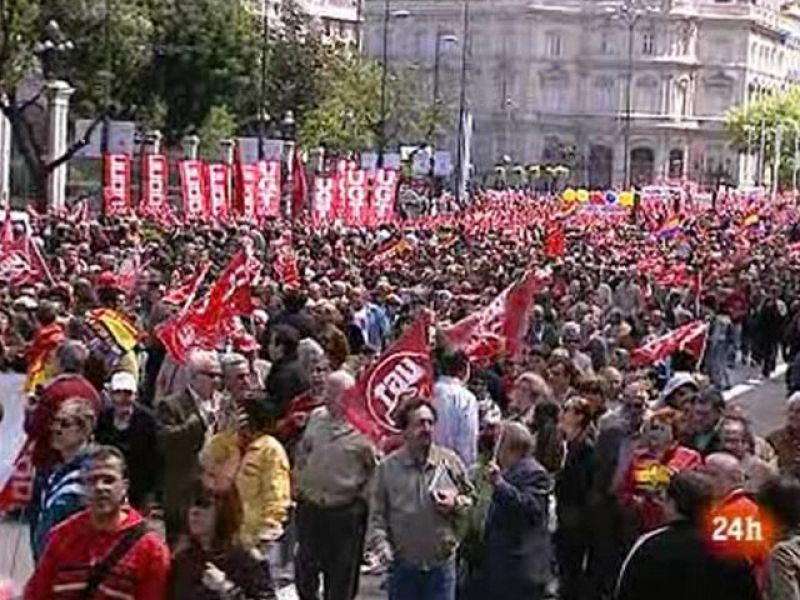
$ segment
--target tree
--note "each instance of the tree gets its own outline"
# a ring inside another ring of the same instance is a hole
[[[322,101],[301,123],[300,145],[306,149],[321,145],[336,153],[358,152],[377,147],[381,118],[380,95],[382,68],[378,62],[359,57],[351,52],[340,51],[327,62],[322,75]],[[448,122],[448,101],[440,101],[437,107],[433,106],[432,93],[424,84],[422,78],[407,69],[389,74],[387,81],[386,108],[386,135],[387,149],[402,144],[418,144],[422,146],[433,142],[443,126]]]
[[[210,109],[198,132],[200,140],[199,156],[204,159],[212,161],[218,161],[220,157],[220,150],[219,141],[232,138],[236,133],[237,127],[235,119],[226,106],[222,106],[215,106]]]
[[[114,11],[108,13],[109,49],[114,52],[106,70],[105,37],[106,14],[103,0],[0,0],[0,110],[9,119],[14,140],[23,157],[38,191],[43,190],[48,174],[69,159],[86,144],[93,131],[110,108],[106,95],[119,106],[132,106],[131,96],[142,94],[137,84],[137,75],[149,59],[149,22],[145,8],[140,0],[114,0]],[[62,156],[48,161],[43,145],[34,125],[37,115],[43,116],[42,101],[46,86],[37,72],[45,76],[67,79],[77,90],[72,102],[82,113],[96,116],[93,125],[82,138],[75,141]],[[19,96],[20,83],[41,80],[40,89],[24,99]],[[43,39],[62,43],[64,52],[49,51],[41,52],[36,43]]]
[[[726,115],[726,128],[732,145],[740,152],[759,152],[763,133],[765,151],[764,156],[764,165],[772,165],[774,161],[776,142],[780,139],[781,145],[780,149],[781,167],[780,180],[785,183],[791,182],[793,169],[800,169],[800,163],[795,156],[795,141],[800,123],[800,88],[794,87],[785,92],[763,96],[746,104],[734,108]]]

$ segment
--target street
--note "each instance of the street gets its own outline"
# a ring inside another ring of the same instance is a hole
[[[783,423],[783,408],[785,397],[785,388],[783,376],[786,367],[782,366],[770,380],[761,382],[758,378],[758,370],[754,368],[740,368],[732,375],[736,385],[725,395],[732,404],[741,407],[747,417],[751,419],[755,433],[764,436]],[[15,594],[19,594],[32,568],[27,532],[27,527],[17,522],[7,520],[0,523],[0,578],[11,578]],[[367,576],[362,579],[361,589],[358,598],[365,600],[376,600],[383,597],[380,588],[380,577]],[[10,381],[8,376],[0,376],[0,392],[3,398],[9,398],[13,391],[16,381]],[[287,586],[280,591],[280,600],[292,600],[297,597],[292,586]]]

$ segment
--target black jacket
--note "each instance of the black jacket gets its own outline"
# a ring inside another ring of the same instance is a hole
[[[95,440],[100,444],[114,446],[122,452],[126,461],[129,480],[129,503],[136,508],[143,508],[148,495],[155,491],[162,471],[162,460],[160,454],[154,417],[137,406],[134,411],[128,429],[118,430],[114,425],[113,409],[108,408],[100,415],[95,433]]]
[[[525,458],[504,472],[501,480],[495,487],[487,517],[485,530],[486,570],[485,578],[488,596],[497,599],[524,598],[548,582],[552,578],[551,563],[551,543],[548,528],[549,495],[552,491],[551,479],[544,467],[532,458]]]
[[[583,530],[588,516],[588,505],[594,468],[594,447],[591,439],[585,436],[580,437],[567,443],[567,452],[564,465],[556,477],[555,489],[557,513],[559,529],[579,530]]]
[[[679,520],[663,528],[647,533],[638,540],[627,557],[620,574],[619,583],[615,596],[616,600],[758,600],[760,596],[755,578],[749,566],[744,563],[728,562],[715,557],[711,554],[696,527],[688,521]]]
[[[285,410],[291,400],[309,389],[310,385],[309,378],[296,358],[289,358],[276,361],[271,368],[265,384],[267,395],[267,403],[270,415],[278,420],[284,416]]]

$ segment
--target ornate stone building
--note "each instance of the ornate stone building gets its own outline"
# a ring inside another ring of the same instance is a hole
[[[575,182],[599,187],[621,183],[624,177],[625,104],[629,64],[631,109],[630,137],[631,179],[638,184],[685,177],[705,182],[721,177],[746,184],[752,178],[756,161],[729,148],[723,128],[725,111],[760,94],[785,87],[797,79],[800,66],[800,19],[796,10],[775,0],[740,1],[667,0],[655,5],[628,0],[636,9],[630,63],[628,53],[629,23],[619,16],[622,2],[582,0],[470,0],[467,99],[474,122],[471,152],[475,172],[484,172],[506,155],[521,164],[548,162],[568,156],[573,165]],[[437,30],[463,37],[464,0],[391,0],[390,14],[406,17],[390,19],[389,49],[392,65],[414,63],[421,75],[430,78]],[[383,39],[384,0],[366,1],[366,51],[380,59]],[[442,56],[442,87],[458,89],[460,50]],[[441,142],[454,150],[455,131]],[[752,147],[757,152],[757,135]]]
[[[311,18],[313,23],[322,33],[325,39],[334,43],[353,44],[357,43],[359,34],[359,24],[362,20],[361,9],[361,0],[295,0]],[[243,4],[258,18],[263,18],[265,9],[269,20],[275,22],[279,19],[282,2],[281,0],[242,0]]]

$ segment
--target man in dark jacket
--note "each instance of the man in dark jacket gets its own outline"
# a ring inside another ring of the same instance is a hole
[[[270,331],[280,325],[287,325],[293,327],[298,333],[301,339],[309,337],[316,337],[319,330],[319,324],[316,318],[306,310],[307,299],[306,295],[302,292],[298,290],[291,290],[286,293],[284,300],[284,309],[275,314],[270,323]]]
[[[489,477],[494,489],[485,527],[486,562],[485,567],[485,596],[500,600],[537,600],[544,597],[547,584],[552,579],[550,537],[548,529],[548,499],[552,489],[552,482],[546,470],[532,456],[534,444],[532,435],[524,425],[517,423],[506,423],[498,450],[497,463],[490,466]]]
[[[158,450],[158,441],[154,416],[136,403],[137,382],[131,374],[126,372],[117,372],[112,376],[109,386],[112,405],[101,413],[95,433],[95,439],[98,443],[115,447],[122,453],[125,458],[128,469],[129,488],[128,492],[130,505],[141,511],[146,510],[154,492],[160,471],[161,459]]]
[[[285,410],[291,400],[309,389],[310,385],[308,373],[305,373],[298,359],[297,349],[300,338],[298,331],[293,327],[286,325],[277,325],[269,330],[267,344],[267,349],[272,365],[265,384],[270,415],[275,419],[279,419],[284,416]]]
[[[615,596],[619,600],[756,600],[760,597],[756,582],[747,563],[722,560],[713,554],[704,538],[701,523],[713,500],[714,486],[710,477],[696,471],[683,471],[673,477],[667,489],[667,495],[675,517],[668,525],[645,534],[636,543],[623,564]]]

